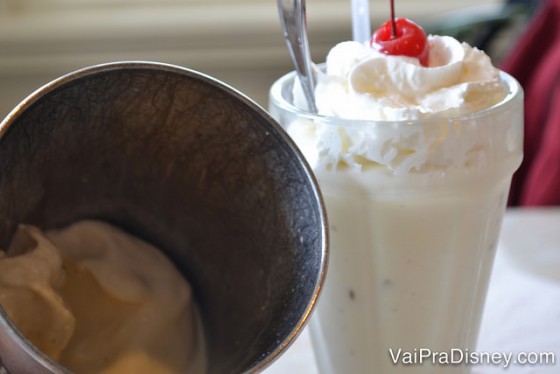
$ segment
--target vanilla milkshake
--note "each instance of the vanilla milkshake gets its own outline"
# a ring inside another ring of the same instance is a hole
[[[310,324],[319,373],[428,373],[469,372],[469,367],[460,363],[454,365],[424,357],[423,363],[403,360],[404,352],[449,352],[453,350],[474,351],[484,300],[512,175],[521,162],[523,129],[522,89],[514,79],[494,68],[485,53],[449,37],[429,36],[429,66],[422,66],[417,59],[404,56],[388,56],[358,42],[343,42],[332,49],[318,77],[316,97],[319,114],[307,113],[303,96],[293,73],[279,79],[271,89],[270,112],[284,127],[301,149],[318,179],[326,205],[330,226],[331,251],[326,282]]]

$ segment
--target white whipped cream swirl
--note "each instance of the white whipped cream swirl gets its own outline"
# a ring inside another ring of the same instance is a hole
[[[391,174],[428,173],[442,176],[454,169],[464,174],[468,170],[482,170],[490,164],[503,161],[517,155],[522,142],[522,94],[518,96],[508,110],[499,110],[487,115],[456,118],[469,113],[479,112],[501,102],[512,93],[511,83],[503,82],[503,77],[484,52],[446,36],[429,36],[430,54],[428,67],[421,66],[416,58],[384,55],[366,45],[355,42],[344,42],[335,46],[327,57],[325,71],[319,73],[316,89],[316,103],[321,117],[302,117],[286,126],[288,132],[295,140],[316,172],[342,170],[358,172],[374,171]],[[307,107],[300,85],[294,84],[293,104],[301,108]]]
[[[491,106],[503,99],[507,93],[499,80],[499,71],[492,64],[489,57],[483,52],[451,37],[429,35],[428,40],[430,48],[429,67],[421,66],[418,59],[404,56],[389,56],[381,53],[365,44],[351,41],[338,44],[329,53],[326,60],[326,73],[319,73],[315,92],[317,106],[320,114],[342,118],[368,120],[397,120],[422,118],[434,113],[443,113],[447,116],[462,114],[477,111]],[[301,92],[295,92],[295,99],[298,106],[305,102]]]

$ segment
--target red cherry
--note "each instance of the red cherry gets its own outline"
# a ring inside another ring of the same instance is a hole
[[[429,46],[425,32],[420,26],[408,19],[404,18],[396,18],[394,21],[390,20],[386,22],[377,29],[372,36],[370,44],[372,48],[375,48],[381,52],[390,55],[403,55],[418,58],[422,66],[428,66]]]

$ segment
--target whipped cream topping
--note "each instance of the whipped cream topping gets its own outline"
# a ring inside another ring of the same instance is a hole
[[[315,91],[319,114],[343,118],[366,120],[397,120],[422,118],[435,113],[443,113],[447,116],[456,115],[477,111],[493,105],[503,99],[507,93],[499,79],[499,71],[492,64],[489,57],[482,51],[460,42],[451,37],[430,35],[427,40],[430,46],[429,67],[423,67],[416,58],[401,56],[391,56],[383,54],[366,44],[351,41],[338,44],[329,53],[326,60],[326,73],[319,72],[317,85]],[[305,107],[305,100],[299,90],[294,94],[296,106]]]
[[[522,135],[518,121],[522,121],[521,95],[517,96],[518,105],[473,119],[458,116],[483,110],[503,101],[513,90],[512,82],[506,81],[484,52],[446,36],[429,36],[430,54],[428,67],[422,67],[416,58],[385,55],[366,45],[351,41],[338,44],[330,52],[326,60],[325,72],[319,72],[315,93],[318,110],[324,117],[302,117],[285,127],[316,172],[323,170],[374,171],[386,174],[433,173],[444,175],[454,168],[462,174],[466,170],[480,169],[492,162],[514,154],[521,145]],[[299,85],[295,83],[293,93],[294,105],[305,109],[306,102]],[[466,126],[467,121],[475,126]]]

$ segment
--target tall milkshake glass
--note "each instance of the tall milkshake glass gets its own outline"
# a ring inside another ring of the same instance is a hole
[[[422,119],[387,121],[350,120],[313,114],[293,106],[292,89],[296,74],[290,73],[274,83],[270,92],[270,112],[287,130],[299,146],[316,174],[324,197],[330,224],[331,254],[326,282],[309,325],[319,373],[430,373],[469,372],[468,354],[475,350],[484,301],[512,176],[522,160],[523,114],[523,91],[512,76],[500,72],[500,80],[507,93],[504,99],[488,108],[456,116],[434,114]]]

